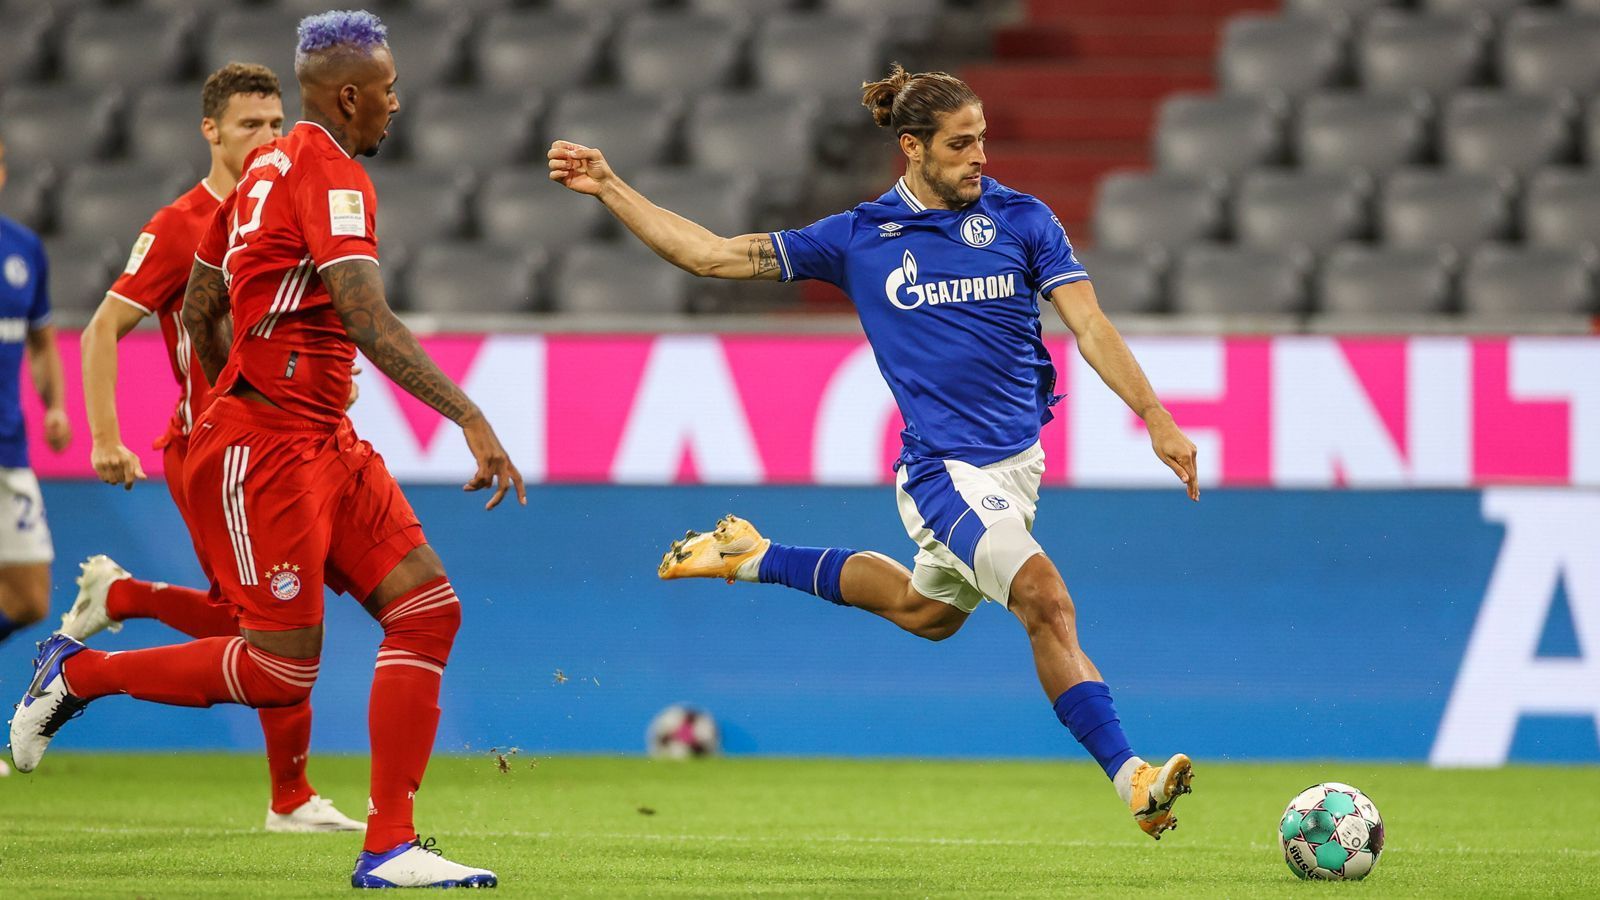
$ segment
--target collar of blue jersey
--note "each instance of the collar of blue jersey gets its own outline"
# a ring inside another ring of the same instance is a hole
[[[896,182],[894,190],[913,212],[921,212],[926,210],[925,205],[920,201],[916,197],[903,176]]]

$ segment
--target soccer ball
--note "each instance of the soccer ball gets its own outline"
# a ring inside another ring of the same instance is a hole
[[[720,743],[717,725],[709,713],[686,705],[675,704],[666,708],[653,719],[647,731],[647,751],[652,758],[683,759],[713,755],[719,751]]]
[[[1370,799],[1358,789],[1343,783],[1331,782],[1311,786],[1290,802],[1280,821],[1279,837],[1286,863],[1301,879],[1338,880],[1358,880],[1367,876],[1375,866],[1384,847],[1385,831],[1379,812]]]

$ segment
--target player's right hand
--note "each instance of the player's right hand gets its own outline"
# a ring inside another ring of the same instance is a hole
[[[597,196],[601,191],[603,183],[615,176],[600,150],[569,142],[558,140],[553,142],[547,154],[550,179],[580,193]]]
[[[136,481],[147,479],[137,455],[118,440],[110,445],[94,443],[91,453],[91,463],[98,477],[107,484],[120,484],[129,491]]]
[[[495,491],[484,507],[488,511],[499,504],[509,489],[514,485],[519,503],[525,506],[527,501],[523,479],[485,417],[479,412],[461,425],[469,448],[477,464],[477,469],[472,479],[463,486],[468,492],[493,487]]]

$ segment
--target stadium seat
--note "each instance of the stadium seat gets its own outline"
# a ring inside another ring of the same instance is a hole
[[[1361,169],[1380,175],[1396,168],[1421,161],[1428,150],[1428,103],[1423,95],[1373,95],[1356,92],[1339,92],[1313,95],[1302,102],[1295,124],[1295,151],[1299,164],[1306,169],[1329,171]]]
[[[131,159],[153,163],[183,162],[198,170],[209,167],[210,154],[200,129],[202,114],[201,90],[193,84],[152,88],[144,91],[131,103],[126,119],[126,153]],[[290,115],[286,109],[286,129]]]
[[[815,100],[753,93],[725,93],[702,97],[691,112],[686,130],[686,147],[689,160],[702,168],[726,172],[745,171],[771,177],[803,175],[809,167],[818,107]]]
[[[1161,312],[1164,303],[1164,282],[1168,260],[1167,253],[1158,247],[1124,249],[1098,248],[1074,251],[1089,274],[1101,307],[1111,314],[1149,314]]]
[[[118,88],[95,89],[85,86],[42,84],[14,86],[0,94],[0,135],[5,140],[7,159],[13,164],[46,164],[61,168],[106,156],[113,147],[124,97]]]
[[[574,91],[560,94],[547,118],[544,135],[551,140],[564,140],[601,149],[614,169],[626,178],[644,168],[667,162],[672,149],[681,112],[679,102],[654,94],[610,91]]]
[[[536,249],[475,243],[433,244],[421,248],[407,264],[404,290],[409,310],[441,314],[479,313],[498,314],[531,312],[541,308],[542,299],[539,283],[544,266],[544,254]]]
[[[1253,167],[1275,163],[1283,159],[1285,144],[1281,104],[1269,98],[1247,96],[1179,94],[1164,101],[1159,109],[1155,142],[1155,154],[1159,167],[1165,171],[1195,174],[1215,173],[1234,174]]]
[[[723,16],[764,16],[789,11],[802,4],[805,0],[687,0],[687,6],[691,9],[708,14]]]
[[[32,81],[40,77],[51,52],[52,18],[49,9],[41,9],[8,23],[8,27],[0,31],[0,91],[9,85]]]
[[[1323,312],[1338,315],[1427,315],[1446,312],[1451,302],[1453,252],[1419,248],[1398,249],[1361,244],[1346,244],[1335,248],[1326,255],[1317,280],[1318,308]]]
[[[1379,9],[1398,5],[1401,0],[1286,0],[1285,9],[1296,14],[1341,17],[1361,17]]]
[[[99,305],[126,261],[127,251],[109,238],[85,238],[60,236],[45,238],[45,248],[50,268],[48,283],[53,311],[58,312],[76,312],[85,317]]]
[[[641,14],[630,17],[622,27],[616,41],[614,55],[617,71],[623,86],[636,91],[667,91],[691,93],[722,88],[732,84],[742,61],[747,29],[742,19],[696,14]]]
[[[476,220],[481,238],[506,247],[540,247],[552,252],[596,238],[609,225],[611,218],[602,205],[591,197],[578,194],[550,181],[543,165],[496,170],[484,180],[478,192]]]
[[[726,173],[692,169],[656,169],[643,172],[630,183],[653,202],[699,224],[718,235],[728,237],[749,233],[754,226],[754,208],[759,184],[755,175],[748,173]]]
[[[194,59],[190,37],[193,26],[192,16],[145,9],[90,9],[77,13],[63,31],[59,63],[60,74],[63,79],[88,86],[119,84],[140,86],[172,81],[187,75]]]
[[[199,43],[201,78],[230,62],[256,63],[269,67],[279,78],[284,94],[284,104],[290,123],[298,119],[299,93],[293,69],[298,22],[303,14],[290,10],[270,8],[235,8],[218,13],[208,33],[201,33]]]
[[[1345,74],[1346,59],[1345,38],[1338,27],[1324,18],[1305,16],[1243,15],[1229,20],[1225,27],[1218,63],[1220,81],[1224,91],[1234,93],[1299,95],[1339,82]]]
[[[417,250],[436,242],[453,240],[464,236],[467,230],[470,177],[465,169],[457,167],[413,165],[394,165],[369,169],[377,195],[377,233],[381,251],[387,242],[398,242]]]
[[[110,240],[125,254],[141,229],[154,213],[198,180],[198,173],[165,165],[141,163],[98,163],[91,166],[80,166],[66,175],[59,186],[55,233],[78,238]]]
[[[1370,178],[1345,173],[1263,170],[1249,173],[1243,177],[1234,198],[1234,233],[1237,241],[1246,246],[1282,249],[1300,245],[1317,252],[1337,242],[1365,237],[1369,229],[1368,198],[1371,191]]]
[[[424,10],[432,13],[465,14],[480,16],[496,13],[527,4],[522,0],[405,0],[405,5],[412,9]],[[322,8],[327,8],[327,0],[305,0],[305,2],[319,2]],[[384,14],[380,8],[379,13]]]
[[[1220,237],[1223,229],[1222,185],[1215,178],[1173,173],[1119,173],[1108,176],[1099,184],[1093,219],[1096,246],[1112,249],[1141,249],[1152,244],[1174,249],[1186,243]]]
[[[859,96],[861,82],[882,76],[888,67],[881,55],[881,26],[871,20],[823,14],[774,14],[765,18],[755,38],[751,56],[756,85],[765,90],[790,94],[797,97],[810,96],[835,97],[848,95]]]
[[[1456,15],[1482,13],[1499,16],[1507,14],[1519,8],[1530,5],[1535,0],[1421,0],[1420,7],[1431,13]]]
[[[573,313],[679,313],[686,310],[692,276],[639,247],[626,245],[587,244],[571,248],[564,256],[557,270],[552,299],[555,310]]]
[[[1497,92],[1467,91],[1452,96],[1445,105],[1441,120],[1441,157],[1449,167],[1465,171],[1494,173],[1505,170],[1520,174],[1541,166],[1571,161],[1574,155],[1572,120],[1573,105],[1564,98],[1536,95],[1520,95]]]
[[[577,11],[629,14],[661,5],[661,0],[552,0],[556,7]]]
[[[536,89],[550,91],[589,84],[596,78],[611,25],[606,17],[565,12],[519,11],[492,15],[481,26],[472,57],[480,82],[491,89],[514,91]]]
[[[1510,227],[1508,185],[1504,179],[1489,174],[1432,170],[1407,170],[1392,174],[1384,186],[1378,212],[1379,233],[1385,243],[1397,247],[1431,248],[1449,246],[1466,253],[1477,242],[1506,238]]]
[[[1499,49],[1499,70],[1502,81],[1509,90],[1527,93],[1552,93],[1566,91],[1584,95],[1600,90],[1600,16],[1572,15],[1542,10],[1526,10],[1512,17],[1503,29]]]
[[[392,50],[403,89],[415,94],[419,89],[458,82],[463,74],[465,41],[472,24],[471,17],[455,13],[437,13],[422,11],[399,10],[383,12],[382,17],[388,29],[388,43]],[[527,91],[531,86],[525,84],[521,87]]]
[[[504,92],[457,88],[441,88],[424,92],[398,119],[405,135],[406,154],[417,163],[444,166],[466,165],[479,169],[532,161],[543,164],[546,148],[539,145],[536,124],[542,95],[534,91]]]
[[[1528,243],[1538,246],[1600,246],[1600,173],[1593,170],[1551,169],[1537,173],[1530,178],[1525,194],[1522,230]]]
[[[1306,272],[1309,266],[1309,253],[1198,244],[1187,249],[1180,258],[1171,277],[1170,293],[1175,311],[1192,314],[1217,315],[1284,315],[1304,312],[1307,305]]]
[[[896,0],[888,4],[881,0],[822,0],[820,7],[830,14],[855,17],[880,22],[888,28],[888,33],[900,41],[921,42],[930,37],[945,4],[943,0]]]
[[[1414,14],[1391,10],[1379,10],[1370,16],[1356,42],[1357,78],[1367,92],[1398,92],[1418,89],[1439,94],[1481,82],[1484,75],[1486,32],[1479,20],[1469,17]]]
[[[0,213],[16,220],[36,232],[44,232],[52,226],[53,212],[50,201],[52,188],[55,180],[54,170],[46,164],[13,165],[8,163],[6,167],[6,179],[4,189],[0,193]]]
[[[1464,313],[1520,320],[1529,315],[1579,315],[1600,311],[1596,309],[1595,254],[1592,248],[1530,247],[1486,243],[1475,251],[1465,267],[1460,288]]]
[[[1589,102],[1585,111],[1582,127],[1583,132],[1582,143],[1585,150],[1586,163],[1591,167],[1600,168],[1600,96],[1597,96]]]

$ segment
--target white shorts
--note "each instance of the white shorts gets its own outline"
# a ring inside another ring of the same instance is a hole
[[[919,547],[912,576],[912,586],[924,596],[950,604],[970,614],[985,597],[1007,605],[1012,579],[1029,558],[1044,551],[1030,533],[1045,465],[1043,449],[1037,443],[1021,453],[981,468],[953,460],[921,460],[902,466],[897,478],[897,500],[904,527]]]
[[[0,468],[0,566],[35,564],[47,564],[53,561],[54,553],[38,479],[30,468]]]

